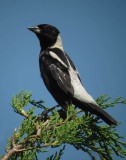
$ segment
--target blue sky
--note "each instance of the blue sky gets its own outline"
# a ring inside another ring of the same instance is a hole
[[[20,1],[16,0],[0,0],[0,21],[1,19],[0,28],[0,76],[1,74],[0,85],[1,108],[0,117],[0,154],[4,154],[4,149],[8,138],[12,135],[13,130],[18,127],[23,117],[18,116],[13,110],[9,104],[11,101],[12,95],[23,89],[31,91],[32,90],[33,94],[32,98],[38,100],[42,99],[46,101],[45,105],[51,107],[57,104],[46,89],[40,77],[39,65],[38,60],[40,49],[39,42],[35,35],[26,28],[34,25],[47,23],[55,26],[60,30],[64,48],[75,64],[80,73],[82,81],[87,91],[96,99],[97,97],[106,93],[114,98],[121,96],[126,99],[126,30],[126,1],[124,0],[83,0],[75,0],[77,1],[67,0],[39,0],[35,1],[31,0],[24,0]],[[126,134],[126,120],[125,116],[126,112],[126,106],[118,104],[115,108],[106,110],[119,122],[123,122],[118,128],[118,132],[124,137]],[[63,159],[67,160],[71,158],[75,160],[78,159],[91,159],[88,156],[80,151],[76,151],[73,147],[67,145]]]

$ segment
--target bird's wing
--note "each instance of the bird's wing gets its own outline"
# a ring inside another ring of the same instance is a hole
[[[66,56],[68,61],[69,61],[69,63],[73,69],[76,73],[81,83],[81,79],[78,71],[74,64],[68,55],[65,53]]]
[[[64,93],[73,95],[73,88],[71,84],[71,80],[69,75],[67,69],[63,69],[60,65],[60,67],[55,64],[51,64],[53,65],[50,65],[50,70],[53,78],[58,86]]]
[[[49,51],[49,55],[53,60],[55,62],[50,65],[50,71],[54,80],[55,80],[55,82],[62,91],[68,94],[69,92],[72,96],[74,92],[73,87],[71,83],[71,79],[68,71],[69,70],[69,66],[66,55],[64,52],[58,49],[53,50],[55,49]]]

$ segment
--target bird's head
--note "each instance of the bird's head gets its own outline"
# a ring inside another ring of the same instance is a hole
[[[56,27],[46,24],[41,24],[36,26],[30,27],[28,29],[36,34],[40,42],[40,44],[43,49],[47,49],[47,48],[52,46],[56,43],[58,36],[60,32],[59,31]]]

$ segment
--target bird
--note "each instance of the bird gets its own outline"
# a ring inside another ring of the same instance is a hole
[[[72,105],[72,104],[78,107],[86,112],[89,112],[96,115],[109,125],[117,125],[117,121],[105,111],[99,107],[99,106],[90,94],[88,94],[83,85],[78,71],[75,66],[73,62],[68,55],[64,50],[60,34],[60,31],[54,26],[47,24],[40,24],[35,26],[27,28],[31,31],[34,32],[38,39],[39,39],[41,50],[40,49],[39,61],[40,73],[46,87],[58,104],[62,107],[64,111],[66,111],[68,107]]]

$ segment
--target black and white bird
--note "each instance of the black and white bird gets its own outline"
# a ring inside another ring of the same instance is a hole
[[[92,96],[87,93],[83,86],[78,72],[75,66],[72,61],[66,53],[63,48],[62,41],[61,39],[59,30],[55,27],[47,24],[42,24],[32,27],[27,28],[35,33],[38,38],[40,42],[41,49],[39,58],[39,62],[41,75],[46,86],[49,91],[60,106],[66,110],[68,106],[72,105],[73,104],[78,107],[84,110],[84,111],[88,111],[94,114],[95,114],[105,121],[107,124],[112,125],[116,125],[117,123],[115,119],[111,117],[108,113],[101,109],[92,97]]]

